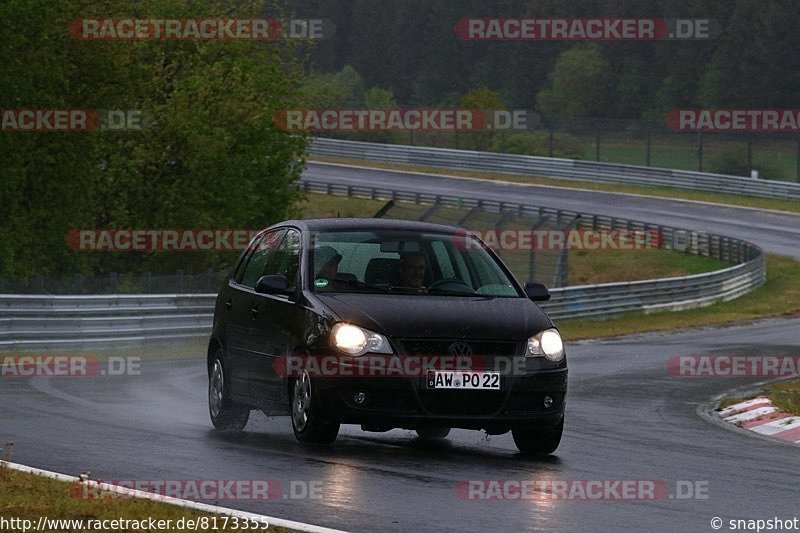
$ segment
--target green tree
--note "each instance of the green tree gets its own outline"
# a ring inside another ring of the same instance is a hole
[[[539,108],[544,115],[574,117],[603,116],[608,114],[612,82],[610,65],[596,45],[576,47],[565,51],[559,57],[549,76],[549,87],[539,92],[537,98]]]
[[[360,75],[352,66],[347,65],[338,72],[312,75],[303,85],[302,90],[313,107],[321,108],[357,108],[362,106],[364,102],[365,90],[364,83]]]
[[[470,91],[462,97],[459,103],[459,108],[464,109],[481,110],[489,121],[493,120],[494,110],[506,110],[507,108],[499,93],[484,87],[480,87]],[[497,135],[495,131],[487,129],[488,130],[467,133],[468,137],[468,148],[480,151],[488,150],[492,145]]]
[[[87,15],[83,1],[73,0],[54,3],[43,0],[13,0],[0,4],[0,51],[5,59],[0,66],[0,108],[113,109],[141,109],[147,119],[142,131],[49,133],[5,132],[0,136],[0,150],[4,155],[0,227],[0,275],[7,277],[32,273],[53,274],[73,272],[198,270],[224,267],[234,254],[154,252],[145,255],[74,252],[65,245],[65,235],[72,228],[259,228],[292,215],[299,196],[295,183],[301,170],[306,137],[280,131],[271,120],[277,111],[304,106],[296,89],[301,70],[290,42],[226,41],[79,41],[66,32],[69,22]],[[248,17],[265,16],[265,2],[199,2],[188,0],[141,0],[135,10],[150,17]],[[111,0],[104,2],[103,17],[131,16],[129,1]]]

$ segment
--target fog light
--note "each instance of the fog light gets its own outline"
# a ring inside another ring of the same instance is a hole
[[[366,401],[366,394],[363,392],[359,392],[354,395],[354,402],[359,405],[363,405]]]
[[[544,397],[543,404],[545,409],[549,409],[550,408],[554,405],[555,401],[554,400],[551,396],[548,395]]]

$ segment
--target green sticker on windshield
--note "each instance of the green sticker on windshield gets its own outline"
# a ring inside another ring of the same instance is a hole
[[[329,283],[327,279],[319,278],[314,281],[314,283],[315,287],[319,288],[323,288],[327,286],[328,286]]]

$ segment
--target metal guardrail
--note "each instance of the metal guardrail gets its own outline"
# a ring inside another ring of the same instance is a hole
[[[548,216],[555,221],[566,223],[580,215],[579,227],[598,229],[628,229],[660,232],[664,249],[722,259],[736,264],[725,269],[691,276],[630,282],[579,286],[551,289],[552,299],[541,306],[554,318],[609,317],[632,311],[649,312],[693,308],[736,298],[763,284],[766,278],[765,258],[761,249],[753,244],[734,238],[618,218],[579,212],[474,198],[401,192],[373,187],[349,186],[328,182],[303,180],[300,187],[306,191],[331,194],[420,203],[437,203],[460,208],[478,208],[493,212],[515,211],[522,215]],[[159,294],[153,295],[54,296],[50,295],[0,295],[0,350],[60,349],[106,345],[130,345],[155,340],[161,341],[203,337],[210,332],[215,294]]]
[[[79,296],[41,295],[0,295],[0,350],[63,349],[104,345],[131,345],[156,340],[160,341],[195,338],[207,335],[211,328],[216,294],[151,294],[147,295],[101,295]]]
[[[555,158],[415,146],[383,144],[321,138],[317,138],[311,143],[308,153],[312,156],[323,156],[465,170],[497,172],[501,173],[607,183],[678,188],[771,198],[800,200],[800,184],[735,176],[639,166]]]

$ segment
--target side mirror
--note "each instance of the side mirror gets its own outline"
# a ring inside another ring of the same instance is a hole
[[[524,286],[524,290],[526,294],[531,300],[536,301],[549,301],[551,296],[549,291],[545,285],[541,283],[535,282],[527,282]]]
[[[282,275],[266,275],[259,278],[254,291],[261,294],[288,294],[292,292],[287,279]]]

